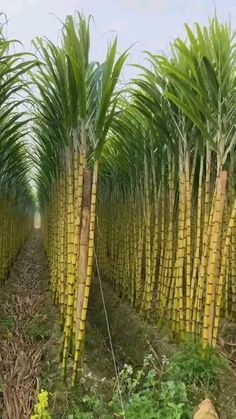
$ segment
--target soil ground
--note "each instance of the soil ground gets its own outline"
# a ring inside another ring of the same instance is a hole
[[[35,399],[35,393],[37,389],[38,381],[41,372],[42,360],[45,356],[47,348],[50,343],[49,336],[51,332],[50,327],[47,323],[47,313],[50,307],[49,302],[45,297],[48,293],[48,286],[44,280],[48,275],[47,274],[45,255],[42,251],[42,244],[39,238],[39,234],[37,233],[32,235],[19,255],[4,286],[2,287],[0,295],[0,372],[1,394],[0,402],[2,418],[20,419],[29,418]]]
[[[40,233],[36,231],[30,237],[15,263],[7,281],[1,290],[0,301],[0,414],[3,419],[29,419],[39,389],[46,389],[50,396],[50,409],[53,419],[67,418],[75,405],[80,403],[86,393],[100,393],[104,399],[109,400],[113,389],[115,371],[99,281],[95,278],[92,285],[85,345],[85,355],[83,376],[78,387],[74,391],[61,378],[59,355],[60,351],[62,334],[60,330],[58,311],[52,304],[52,297],[49,287],[47,264]],[[153,352],[160,359],[164,356],[168,358],[178,349],[178,343],[172,339],[168,330],[160,329],[141,320],[125,301],[121,301],[107,283],[103,281],[102,286],[110,329],[116,365],[118,371],[126,363],[136,368],[141,367],[145,354]],[[236,379],[233,372],[222,378],[218,393],[211,396],[220,414],[220,419],[236,419]],[[196,395],[196,402],[200,401],[201,395]]]

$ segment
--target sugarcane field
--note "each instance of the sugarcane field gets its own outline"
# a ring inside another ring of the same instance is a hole
[[[236,5],[233,0],[195,0],[117,0],[53,2],[49,0],[4,0],[1,5],[0,24],[0,418],[9,419],[236,419],[236,22]]]

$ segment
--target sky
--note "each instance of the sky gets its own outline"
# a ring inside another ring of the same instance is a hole
[[[67,14],[73,14],[75,10],[82,11],[87,15],[91,14],[94,19],[91,25],[92,38],[91,59],[102,61],[105,57],[107,46],[110,41],[117,33],[120,53],[131,46],[128,64],[134,63],[145,64],[144,50],[148,50],[154,53],[161,53],[168,50],[168,44],[178,36],[184,37],[184,22],[193,25],[196,21],[202,24],[207,24],[209,17],[213,16],[216,10],[218,17],[224,21],[230,21],[233,29],[236,29],[236,0],[1,0],[0,7],[2,12],[7,15],[8,21],[7,34],[9,38],[19,39],[23,44],[26,51],[32,50],[31,40],[37,36],[46,36],[55,43],[59,43],[59,35],[62,24]],[[125,69],[125,74],[128,79],[132,72],[129,65]]]

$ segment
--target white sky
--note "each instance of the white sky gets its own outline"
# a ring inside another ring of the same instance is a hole
[[[105,55],[107,41],[113,37],[113,31],[117,31],[119,42],[119,50],[121,51],[136,43],[131,50],[129,62],[141,62],[143,56],[142,51],[147,50],[158,53],[168,48],[169,42],[179,35],[184,33],[183,26],[185,22],[192,25],[195,21],[206,24],[209,17],[213,15],[215,8],[219,18],[225,21],[231,21],[232,27],[236,30],[236,0],[1,0],[0,5],[1,11],[5,13],[9,19],[8,30],[8,37],[16,38],[23,42],[26,50],[31,50],[31,40],[36,36],[46,36],[54,42],[58,42],[58,34],[61,26],[59,19],[64,21],[66,14],[73,14],[74,10],[84,11],[85,15],[90,14],[95,18],[92,24],[92,46],[91,51],[92,59],[102,60]],[[127,68],[125,73],[128,78],[133,71]]]

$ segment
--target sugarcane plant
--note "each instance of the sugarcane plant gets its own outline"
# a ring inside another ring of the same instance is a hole
[[[35,161],[38,168],[36,180],[38,187],[38,198],[42,209],[45,244],[48,253],[51,283],[55,302],[59,304],[64,337],[62,352],[62,373],[65,378],[68,353],[72,353],[74,361],[72,377],[72,382],[75,383],[78,365],[82,358],[89,292],[92,275],[94,248],[95,218],[99,161],[110,125],[115,116],[117,102],[119,93],[116,88],[120,73],[127,56],[126,52],[117,57],[117,38],[110,44],[104,63],[90,62],[90,18],[86,19],[83,15],[78,14],[74,17],[68,16],[62,30],[61,46],[57,47],[48,40],[37,39],[35,43],[42,64],[37,72],[32,72],[32,79],[38,90],[32,94],[31,101],[35,116],[34,130],[35,146]]]
[[[0,121],[1,125],[0,134],[0,226],[0,284],[2,285],[7,278],[11,267],[29,232],[32,227],[34,207],[35,203],[32,188],[30,182],[31,161],[28,155],[26,144],[27,128],[27,121],[24,116],[23,105],[26,99],[19,99],[20,95],[24,90],[27,83],[23,78],[24,74],[32,68],[35,64],[35,59],[24,54],[14,52],[14,46],[17,41],[6,39],[4,32],[5,28],[3,23],[0,28]]]
[[[235,35],[227,24],[220,24],[216,18],[209,21],[209,26],[201,28],[197,23],[194,31],[186,25],[187,40],[176,39],[171,46],[171,58],[147,53],[148,67],[139,67],[139,74],[130,87],[130,97],[128,103],[122,103],[119,118],[112,124],[108,141],[103,151],[101,163],[102,168],[100,188],[97,244],[100,268],[104,276],[112,283],[119,293],[129,299],[144,317],[170,322],[173,331],[181,336],[192,334],[200,336],[205,345],[216,345],[220,315],[235,318],[235,204],[235,57]]]

